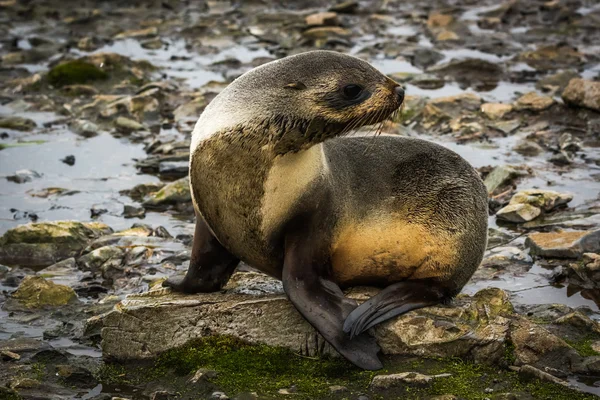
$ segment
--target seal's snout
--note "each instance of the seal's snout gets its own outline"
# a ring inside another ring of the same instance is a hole
[[[405,93],[404,89],[400,86],[396,86],[394,89],[395,94],[396,94],[399,105],[400,103],[401,105],[404,99]]]

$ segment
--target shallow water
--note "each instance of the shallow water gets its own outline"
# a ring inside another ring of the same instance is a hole
[[[64,116],[48,112],[31,112],[21,103],[0,104],[0,116],[16,115],[33,119],[39,125],[32,133],[26,133],[2,129],[1,144],[18,145],[0,150],[0,234],[15,226],[29,222],[29,216],[36,215],[38,221],[67,220],[90,221],[92,207],[108,209],[96,219],[116,230],[128,228],[137,221],[156,227],[162,224],[173,236],[193,233],[193,224],[170,212],[147,212],[145,218],[125,219],[122,215],[124,204],[140,205],[130,198],[119,193],[140,184],[161,182],[157,176],[140,173],[134,163],[147,157],[143,143],[136,143],[128,138],[117,138],[105,131],[93,138],[84,138],[75,134],[62,121]],[[235,39],[207,38],[202,44],[211,48],[201,54],[193,50],[185,38],[162,36],[163,48],[155,50],[145,49],[137,39],[116,40],[99,48],[91,53],[114,52],[136,60],[147,60],[159,68],[160,79],[177,81],[182,89],[193,91],[212,81],[223,82],[227,79],[213,64],[234,58],[247,65],[257,58],[272,57],[267,45],[244,33]],[[459,144],[450,136],[420,136],[450,148],[469,161],[474,167],[493,166],[508,164],[530,166],[535,173],[519,181],[518,189],[543,188],[572,193],[574,197],[569,206],[575,208],[600,197],[600,184],[591,176],[600,173],[600,166],[577,159],[573,168],[566,171],[547,162],[549,152],[533,157],[523,157],[511,149],[530,132],[518,131],[513,135],[488,141]],[[550,283],[552,271],[535,262],[525,273],[517,274],[507,271],[495,279],[473,281],[464,288],[463,293],[472,294],[483,288],[497,287],[508,291],[515,305],[560,303],[573,307],[585,307],[593,312],[591,317],[600,321],[600,307],[583,292]],[[448,82],[440,89],[428,90],[406,83],[406,94],[412,96],[442,97],[474,92],[489,102],[512,102],[522,94],[536,89],[533,82],[520,83],[500,81],[494,89],[484,92],[462,87],[456,82]],[[380,35],[369,33],[353,44],[348,53],[364,55],[362,51],[386,39],[407,40],[424,47],[435,47],[423,28],[404,19],[387,27]],[[43,332],[58,325],[58,321],[25,322],[13,319],[8,312],[0,310],[0,340],[16,337],[43,338]],[[385,58],[383,54],[374,54],[370,59],[373,65],[385,74],[404,73],[419,74],[425,72],[401,57]],[[515,55],[502,56],[467,48],[439,50],[444,57],[437,65],[457,59],[476,58],[495,63],[507,62]],[[77,355],[101,357],[100,351],[63,337],[49,342],[55,347]],[[39,23],[15,24],[10,29],[10,35],[22,37],[17,44],[20,49],[31,49],[30,39],[40,27]],[[468,9],[460,16],[474,35],[485,32],[476,25],[478,15],[496,9],[498,4]],[[4,177],[23,169],[35,170],[43,175],[30,182],[19,184],[7,181]],[[32,73],[46,71],[59,54],[42,63],[19,65]],[[49,187],[65,188],[68,192],[44,198],[32,196]],[[583,78],[594,79],[600,75],[600,64],[591,64],[581,74]],[[490,227],[512,235],[523,233],[514,228],[497,225],[495,217],[489,217]],[[593,386],[597,379],[570,382],[600,395],[600,389]],[[600,148],[586,143],[585,153],[588,158],[600,160]],[[524,63],[511,63],[508,72],[533,72],[533,68]],[[588,5],[577,10],[581,14],[596,12],[600,5]],[[525,35],[530,28],[525,25],[510,29],[511,34]],[[81,398],[90,398],[106,389],[100,385]],[[59,161],[67,155],[75,156],[75,165],[71,166]],[[65,283],[80,277],[54,277],[56,283]],[[69,51],[74,56],[89,55],[73,46]],[[174,129],[163,128],[159,135],[172,136]],[[527,45],[513,41],[514,48],[523,48]],[[186,138],[184,134],[175,133],[178,139]],[[5,292],[14,288],[0,287]],[[118,294],[124,297],[127,291]]]

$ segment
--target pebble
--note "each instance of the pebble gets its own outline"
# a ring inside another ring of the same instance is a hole
[[[9,181],[11,181],[19,184],[29,182],[36,178],[40,178],[42,175],[36,171],[24,169],[23,170],[19,170],[14,173],[14,175],[7,176],[6,179]]]
[[[76,160],[74,155],[69,155],[62,159],[61,160],[62,162],[70,166],[72,166],[75,164],[75,160]]]

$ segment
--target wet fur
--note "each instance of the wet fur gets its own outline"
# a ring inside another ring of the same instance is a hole
[[[396,84],[364,62],[351,57],[329,52],[312,52],[267,64],[238,79],[211,102],[197,123],[193,138],[190,168],[191,188],[198,219],[190,268],[183,281],[170,280],[167,285],[186,292],[219,290],[240,260],[282,280],[290,300],[308,321],[344,356],[363,368],[376,369],[382,367],[376,355],[378,348],[374,341],[361,333],[374,324],[408,310],[441,302],[458,293],[479,265],[485,248],[487,231],[487,192],[477,174],[467,162],[451,151],[430,142],[393,136],[367,137],[343,137],[345,133],[357,127],[382,121],[400,106],[393,91]],[[362,79],[369,92],[365,101],[350,105],[331,94],[346,82]],[[382,286],[384,291],[360,307],[342,295],[340,288],[357,284]]]

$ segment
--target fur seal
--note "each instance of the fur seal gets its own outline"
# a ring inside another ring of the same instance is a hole
[[[401,106],[405,91],[396,83],[359,58],[328,51],[313,51],[280,59],[253,69],[232,82],[205,109],[194,128],[191,147],[190,176],[192,195],[197,217],[190,267],[184,278],[170,278],[164,285],[186,293],[218,291],[227,282],[240,260],[282,281],[286,294],[300,313],[346,358],[361,368],[372,370],[382,368],[375,339],[362,332],[394,316],[451,299],[462,289],[482,260],[487,240],[487,192],[477,173],[463,158],[442,146],[422,140],[394,136],[350,137],[344,134],[358,127],[383,121]],[[345,298],[341,288],[357,285],[381,286],[383,290],[358,307],[355,301]]]

